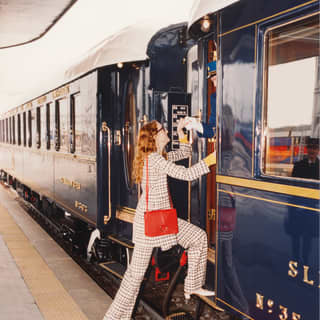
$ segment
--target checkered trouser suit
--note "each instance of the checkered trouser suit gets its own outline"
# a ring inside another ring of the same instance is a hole
[[[179,218],[178,223],[179,230],[178,234],[160,236],[156,237],[146,237],[144,230],[144,213],[146,210],[146,163],[145,163],[141,185],[143,192],[139,200],[136,210],[133,227],[133,241],[135,245],[131,262],[125,274],[120,287],[112,304],[106,314],[103,320],[126,320],[130,319],[140,287],[143,278],[150,261],[151,255],[154,247],[161,247],[163,251],[170,248],[174,245],[178,244],[187,249],[188,255],[188,270],[185,282],[185,292],[191,292],[198,289],[203,286],[205,279],[207,256],[207,237],[205,231]],[[168,153],[168,160],[164,159],[159,153],[151,153],[148,157],[148,184],[149,188],[148,201],[148,210],[166,209],[170,208],[170,202],[167,181],[167,176],[186,181],[191,181],[210,171],[203,160],[189,168],[174,164],[174,162],[187,157],[191,155],[191,146],[186,144],[180,144],[180,149]]]
[[[103,320],[130,320],[143,277],[149,264],[153,249],[152,247],[146,247],[136,244],[134,248],[132,259],[130,264],[125,274],[120,287],[112,304],[106,314]],[[201,288],[204,284],[205,280],[207,257],[207,237],[205,231],[196,226],[179,218],[178,222],[179,228],[179,232],[177,235],[177,243],[187,249],[188,255],[188,269],[185,281],[184,290],[187,292],[192,292],[197,289]]]

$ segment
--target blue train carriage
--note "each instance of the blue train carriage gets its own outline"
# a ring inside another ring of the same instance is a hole
[[[65,72],[65,77],[59,81],[62,85],[41,95],[4,115],[0,132],[4,132],[1,147],[1,169],[10,183],[28,199],[51,216],[61,215],[74,222],[62,228],[63,233],[73,239],[78,232],[89,233],[87,248],[88,258],[94,253],[100,261],[111,260],[104,267],[120,277],[127,265],[133,245],[131,241],[132,223],[140,189],[132,180],[132,165],[139,128],[150,119],[157,119],[167,125],[171,139],[171,148],[178,148],[177,119],[190,114],[190,95],[186,91],[186,74],[187,70],[186,53],[194,41],[186,38],[187,23],[170,26],[159,31],[157,26],[137,25],[128,28],[102,42]],[[172,197],[181,217],[190,220],[191,202],[190,183],[171,181]],[[135,43],[130,47],[128,43]]]
[[[26,199],[31,201],[37,208],[43,208],[50,216],[59,206],[61,215],[65,212],[72,215],[93,226],[96,224],[97,206],[96,165],[96,96],[95,92],[96,74],[92,73],[80,79],[70,82],[45,93],[9,111],[1,117],[1,169],[7,180]]]
[[[206,65],[217,57],[217,111],[218,134],[217,143],[218,153],[217,176],[216,271],[215,275],[216,301],[224,308],[244,318],[257,320],[274,319],[319,319],[319,216],[320,212],[319,197],[319,165],[312,174],[296,176],[293,172],[295,164],[299,159],[293,159],[293,148],[300,147],[298,154],[300,158],[306,157],[306,145],[313,140],[313,152],[319,152],[320,86],[319,41],[319,1],[261,1],[244,0],[240,1],[196,1],[189,25],[189,33],[198,41],[193,65],[201,70],[190,81],[190,88],[196,88],[192,93],[197,105],[205,107],[202,113],[204,121],[210,111],[210,87],[206,81]],[[283,163],[273,155],[274,147],[281,139],[288,142],[290,160]]]

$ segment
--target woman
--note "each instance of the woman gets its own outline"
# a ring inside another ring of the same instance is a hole
[[[125,274],[120,287],[112,304],[106,314],[103,320],[130,320],[131,316],[144,274],[149,264],[152,253],[154,247],[161,247],[162,250],[166,250],[177,244],[187,249],[188,253],[188,270],[184,286],[185,296],[188,300],[191,294],[197,294],[211,296],[215,293],[202,288],[205,281],[207,254],[207,237],[205,231],[196,226],[178,218],[179,233],[175,234],[152,237],[145,236],[144,227],[144,214],[146,210],[146,161],[148,157],[148,210],[166,209],[170,208],[170,201],[167,182],[167,176],[182,180],[191,181],[209,172],[209,166],[216,163],[216,156],[214,152],[203,160],[189,168],[176,165],[172,162],[191,156],[191,148],[182,130],[185,125],[185,120],[181,120],[178,125],[178,132],[180,143],[180,149],[165,154],[164,148],[170,140],[165,129],[159,122],[153,121],[143,126],[140,130],[136,156],[134,160],[134,177],[137,183],[141,183],[143,191],[137,206],[133,226],[133,241],[135,245],[131,262]]]

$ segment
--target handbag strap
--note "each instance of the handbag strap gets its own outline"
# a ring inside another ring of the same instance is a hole
[[[148,212],[148,190],[149,192],[148,183],[148,156],[147,154],[146,161],[146,212]]]
[[[146,212],[148,212],[148,198],[149,188],[148,183],[149,185],[148,181],[149,179],[148,170],[149,172],[148,167],[148,155],[146,158]],[[171,197],[168,186],[167,189],[168,187],[168,191],[170,203],[171,208],[173,208],[173,206]]]

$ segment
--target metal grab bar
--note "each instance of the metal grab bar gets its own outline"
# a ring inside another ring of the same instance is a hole
[[[108,152],[108,211],[106,215],[104,217],[104,224],[106,224],[110,221],[111,217],[111,131],[109,127],[107,126],[106,122],[103,122],[102,125],[102,130],[103,132],[107,132],[108,138],[107,146]]]

